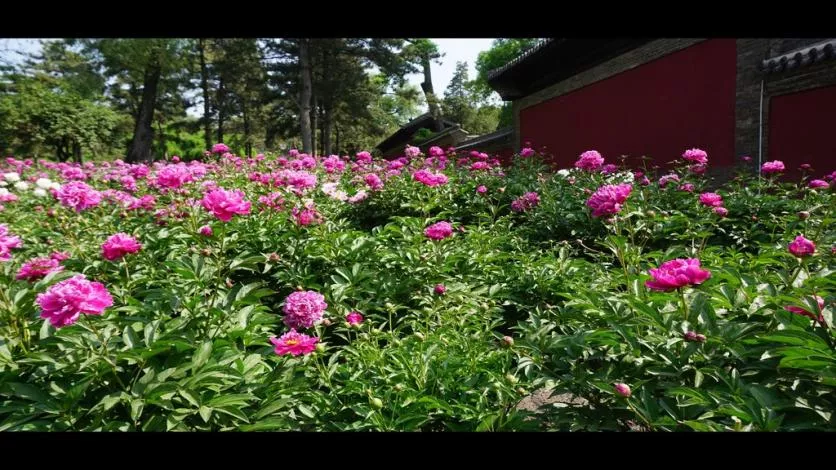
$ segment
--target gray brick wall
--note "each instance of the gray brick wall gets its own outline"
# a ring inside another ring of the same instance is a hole
[[[802,48],[824,40],[820,38],[771,38],[769,39],[737,39],[738,58],[737,71],[736,130],[735,150],[738,155],[747,154],[753,157],[753,168],[757,162],[760,109],[760,89],[762,80],[764,85],[763,108],[763,137],[762,162],[771,160],[768,147],[770,101],[772,97],[809,90],[825,86],[836,85],[836,61],[830,60],[821,63],[780,72],[767,74],[760,70],[762,60],[790,52],[795,49]]]

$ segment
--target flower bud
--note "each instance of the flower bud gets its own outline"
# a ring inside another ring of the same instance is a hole
[[[502,340],[502,345],[506,347],[512,347],[514,344],[514,339],[510,336],[504,336]]]
[[[326,318],[322,320],[322,325],[326,327],[330,326],[332,325],[332,321],[329,319]]]
[[[631,390],[629,386],[623,383],[616,383],[614,387],[615,391],[619,396],[627,398],[631,396]]]
[[[512,374],[509,373],[505,375],[506,380],[508,380],[511,384],[515,384],[518,383],[519,379],[515,376]]]
[[[404,390],[404,386],[401,384],[399,383],[395,385],[394,388],[395,391],[400,392]]]
[[[797,214],[799,218],[799,219],[804,220],[808,219],[810,217],[810,213],[807,211],[801,211]]]
[[[271,253],[268,258],[270,262],[275,262],[273,263],[280,261],[281,259],[280,255],[274,252],[275,253]]]
[[[326,348],[326,347],[323,343],[319,343],[317,344],[316,345],[316,351],[320,353],[321,353],[325,352]]]
[[[425,340],[425,336],[421,333],[419,332],[415,332],[414,335],[417,338],[421,341],[423,341]]]
[[[370,400],[370,404],[374,409],[378,409],[378,410],[383,408],[383,403],[381,399],[375,397]]]

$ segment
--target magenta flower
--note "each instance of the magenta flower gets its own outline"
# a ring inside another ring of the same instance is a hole
[[[799,235],[788,245],[788,249],[790,253],[799,258],[811,255],[815,252],[816,247],[813,241],[806,239],[803,235]]]
[[[676,259],[665,262],[658,268],[648,270],[653,279],[645,281],[645,284],[649,289],[659,291],[669,291],[690,285],[699,285],[711,277],[711,273],[707,270],[700,269],[700,260],[692,258],[686,259]]]
[[[89,208],[97,206],[101,202],[102,198],[101,193],[84,183],[79,181],[73,181],[62,186],[55,193],[56,197],[62,205],[72,208],[77,212],[81,212]]]
[[[105,309],[113,305],[113,299],[102,283],[88,281],[84,275],[80,274],[53,285],[44,293],[38,294],[36,301],[41,309],[40,317],[49,320],[52,326],[58,328],[74,324],[79,318],[81,314],[94,315],[101,315]]]
[[[814,189],[821,188],[825,188],[829,187],[829,183],[823,180],[817,179],[813,180],[812,180],[808,183],[808,187]]]
[[[684,340],[688,342],[698,342],[702,343],[706,341],[706,336],[702,334],[699,334],[693,331],[687,331],[683,336]]]
[[[693,184],[689,183],[685,183],[681,185],[680,185],[679,189],[680,191],[689,192],[693,192],[695,188]]]
[[[709,207],[718,207],[723,205],[722,197],[718,194],[710,192],[700,194],[699,199],[702,204]]]
[[[185,164],[175,164],[171,165],[168,165],[157,172],[155,183],[158,187],[169,189],[177,189],[181,187],[185,184],[194,180],[192,173]]]
[[[600,187],[587,201],[587,206],[593,209],[592,216],[597,218],[603,216],[617,214],[621,209],[623,204],[629,196],[632,190],[632,185],[628,184],[621,184],[617,185],[605,185]]]
[[[347,323],[352,326],[361,324],[364,320],[364,317],[358,311],[353,311],[347,314],[345,318]]]
[[[452,236],[452,225],[448,222],[442,221],[431,225],[426,228],[424,232],[425,236],[431,239],[436,240],[441,240]]]
[[[141,248],[141,244],[133,237],[125,233],[120,232],[109,237],[104,244],[101,245],[102,253],[104,258],[111,261],[119,259],[126,255],[138,252]]]
[[[284,321],[286,325],[294,329],[301,328],[309,328],[320,321],[324,312],[328,306],[325,301],[324,296],[314,291],[297,291],[289,295],[286,300],[283,310],[285,314]]]
[[[301,209],[297,207],[294,207],[291,212],[293,219],[298,226],[307,226],[316,223],[320,223],[322,220],[321,216],[311,204]]]
[[[371,173],[364,176],[364,180],[367,185],[371,190],[376,191],[382,190],[384,185],[382,181],[378,175]]]
[[[627,398],[631,396],[631,390],[629,386],[623,383],[616,383],[614,386],[615,393],[622,397]]]
[[[533,156],[535,155],[535,151],[531,148],[529,147],[525,147],[527,148],[523,148],[520,152],[520,157],[524,158],[528,158]]]
[[[479,194],[483,194],[487,192],[487,187],[483,185],[481,185],[476,188],[476,192]]]
[[[785,306],[785,310],[795,314],[806,316],[812,319],[821,323],[825,323],[824,322],[823,314],[819,313],[818,315],[808,311],[806,309],[795,306],[789,305]],[[823,311],[824,307],[824,299],[819,296],[815,296],[818,306],[819,312]]]
[[[50,256],[50,258],[59,262],[59,263],[64,261],[65,260],[70,258],[71,256],[69,252],[64,251],[62,252],[53,252]]]
[[[198,231],[199,234],[207,237],[211,237],[213,235],[213,231],[211,227],[208,225],[204,225],[199,228]]]
[[[404,152],[405,156],[409,158],[414,158],[419,156],[421,152],[420,148],[408,145],[407,145]]]
[[[226,145],[222,143],[218,143],[212,146],[212,153],[218,154],[222,154],[226,153],[230,151],[230,148]]]
[[[289,354],[295,356],[311,354],[316,348],[319,338],[298,333],[295,329],[290,329],[292,330],[278,338],[274,337],[270,338],[271,343],[275,346],[274,353],[278,355],[287,355]]]
[[[443,149],[437,146],[431,146],[429,150],[429,155],[432,157],[441,157],[445,155]]]
[[[227,223],[234,215],[246,215],[250,213],[251,203],[244,200],[244,193],[239,190],[234,190],[230,191],[221,188],[207,192],[201,202],[204,208],[220,220]]]
[[[437,295],[444,295],[446,292],[446,286],[443,284],[437,284],[434,288],[434,293]]]
[[[728,215],[729,211],[725,207],[719,206],[721,207],[714,207],[714,213],[721,217],[725,217]]]
[[[0,224],[0,261],[8,261],[11,257],[11,249],[15,248],[19,248],[23,245],[21,240],[18,236],[12,235],[8,231],[8,227],[4,224]]]
[[[767,174],[784,172],[785,168],[784,163],[778,160],[767,162],[763,164],[761,169],[762,173]]]
[[[680,180],[679,176],[677,174],[671,173],[671,174],[661,177],[658,183],[660,187],[660,188],[664,188],[669,182],[673,181],[678,183]]]
[[[612,174],[618,171],[618,169],[617,165],[613,164],[607,164],[602,167],[601,168],[600,172],[601,174],[606,175]]]
[[[706,164],[708,161],[707,153],[703,150],[697,148],[693,148],[685,151],[682,156],[683,159],[694,162],[698,164]]]
[[[580,155],[579,159],[575,162],[574,166],[581,169],[588,171],[594,171],[599,169],[604,163],[604,159],[599,152],[594,150],[590,150],[585,152]]]
[[[372,157],[370,153],[366,151],[362,151],[356,154],[356,161],[363,164],[372,162]]]
[[[435,174],[426,170],[417,170],[413,175],[413,179],[420,182],[425,185],[432,187],[446,184],[448,181],[448,177],[442,173]]]
[[[25,280],[33,282],[42,278],[51,273],[62,271],[64,268],[58,260],[45,257],[40,258],[33,258],[22,265],[16,276],[16,280]]]
[[[514,200],[511,204],[511,210],[515,212],[524,212],[539,205],[540,201],[539,194],[535,192],[529,192]]]
[[[696,164],[690,166],[689,169],[691,172],[697,175],[701,175],[705,174],[707,169],[707,165],[703,164]]]

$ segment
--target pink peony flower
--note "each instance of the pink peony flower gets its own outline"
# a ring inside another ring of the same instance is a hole
[[[244,193],[239,190],[234,190],[230,191],[221,188],[207,192],[204,196],[201,202],[204,208],[220,220],[227,223],[234,215],[246,215],[250,213],[251,203],[244,200]]]
[[[520,157],[524,158],[528,158],[533,156],[535,155],[535,151],[531,148],[529,147],[525,147],[527,148],[523,148],[520,152]]]
[[[157,172],[155,183],[158,187],[169,189],[177,189],[181,187],[185,184],[194,180],[192,173],[185,164],[174,164],[172,165],[168,165]]]
[[[701,164],[690,165],[689,169],[691,172],[697,175],[701,175],[705,174],[707,169],[707,165]]]
[[[750,156],[741,156],[741,158],[744,162],[748,162],[752,160]]]
[[[623,383],[616,383],[614,386],[615,393],[624,398],[629,398],[631,395],[631,390],[629,386]]]
[[[356,161],[361,164],[371,163],[372,161],[372,157],[370,153],[366,151],[362,151],[356,154]]]
[[[270,338],[271,343],[275,346],[274,353],[278,355],[287,355],[289,354],[295,356],[311,354],[316,348],[319,338],[298,333],[295,329],[290,329],[292,330],[278,338],[274,337]]]
[[[515,200],[511,203],[511,207],[512,211],[517,212],[524,212],[539,205],[540,201],[539,193],[533,192],[528,192],[523,195]]]
[[[803,257],[808,256],[814,253],[816,248],[815,244],[810,240],[806,239],[803,235],[799,235],[788,245],[788,249],[790,253],[799,258]]]
[[[729,211],[725,207],[719,206],[721,207],[714,207],[714,213],[721,217],[725,217],[728,215]]]
[[[601,168],[600,173],[604,175],[607,175],[612,174],[618,171],[618,167],[614,164],[607,164],[602,167]]]
[[[375,174],[372,173],[365,175],[364,180],[365,182],[371,190],[375,191],[379,191],[383,189],[383,183],[379,176]]]
[[[79,318],[81,314],[94,315],[101,315],[105,309],[113,305],[113,299],[102,283],[88,281],[84,275],[80,274],[53,285],[44,293],[38,294],[36,301],[41,309],[40,317],[49,320],[52,326],[58,328],[74,324]]]
[[[718,207],[723,205],[722,197],[718,194],[710,192],[700,194],[699,199],[702,204],[706,206],[713,207]]]
[[[359,325],[364,321],[364,317],[358,311],[353,311],[345,316],[346,322],[350,325]]]
[[[446,292],[446,286],[443,284],[437,284],[434,288],[434,293],[437,295],[444,295]]]
[[[429,153],[430,157],[440,157],[444,156],[444,150],[437,146],[433,146],[429,148]]]
[[[55,193],[56,197],[62,205],[72,208],[77,212],[81,212],[89,208],[97,206],[101,202],[102,198],[101,193],[84,183],[79,181],[74,181],[62,186]]]
[[[824,323],[824,319],[822,314],[820,313],[817,315],[803,308],[795,306],[789,305],[785,306],[785,310],[795,314],[806,316],[821,323]],[[824,299],[819,296],[815,296],[819,309],[819,313],[824,309]]]
[[[424,232],[425,236],[431,239],[436,240],[441,240],[452,236],[452,226],[449,222],[441,221],[427,227]]]
[[[694,162],[700,164],[706,164],[708,161],[707,153],[703,150],[697,148],[693,148],[685,151],[682,156],[683,159]]]
[[[574,166],[581,169],[588,171],[594,171],[599,169],[604,163],[604,159],[599,152],[594,150],[590,150],[585,152],[580,155],[579,159],[575,162]]]
[[[8,232],[8,227],[4,224],[0,224],[0,261],[8,261],[11,257],[11,249],[22,247],[22,241],[18,236],[12,235]]]
[[[413,175],[413,179],[420,182],[425,185],[432,187],[446,184],[448,181],[448,177],[442,173],[435,174],[430,172],[426,170],[417,170]]]
[[[763,174],[779,173],[785,170],[784,163],[778,160],[767,162],[763,164],[761,170]]]
[[[420,148],[408,145],[407,145],[404,152],[405,156],[409,158],[414,158],[419,156],[421,152]]]
[[[303,208],[295,207],[291,211],[294,222],[301,226],[307,226],[316,223],[320,223],[322,220],[321,216],[312,205],[308,205]]]
[[[680,179],[678,175],[671,173],[673,174],[666,175],[660,178],[660,179],[658,183],[660,187],[660,188],[664,188],[669,182],[673,181],[679,183]]]
[[[53,272],[58,272],[64,269],[58,260],[45,257],[40,258],[33,258],[22,265],[16,276],[16,280],[25,280],[33,282],[42,278]]]
[[[699,334],[693,331],[687,331],[683,336],[684,340],[688,342],[699,342],[701,343],[706,341],[706,339],[705,335]]]
[[[615,214],[620,212],[623,204],[632,192],[632,185],[628,184],[621,184],[619,185],[605,185],[599,188],[587,201],[587,206],[593,209],[592,216],[597,218],[602,216]]]
[[[711,273],[707,270],[700,269],[700,260],[692,258],[686,259],[676,259],[665,262],[658,268],[648,270],[653,279],[645,281],[645,284],[649,289],[659,291],[669,291],[690,285],[699,285],[711,277]]]
[[[327,309],[328,305],[325,301],[324,296],[314,291],[297,291],[289,295],[286,300],[283,310],[285,314],[284,323],[288,326],[295,329],[300,328],[310,328],[322,319],[323,312]]]
[[[829,183],[823,180],[817,179],[813,180],[812,180],[808,183],[808,187],[811,188],[815,189],[820,188],[825,188],[829,187]]]
[[[483,194],[487,192],[487,187],[483,185],[481,185],[476,188],[476,192],[479,194]]]
[[[50,256],[50,258],[59,262],[59,263],[65,261],[65,260],[70,258],[71,256],[69,252],[64,251],[62,252],[53,252]]]
[[[218,143],[212,146],[212,153],[221,155],[230,151],[230,148],[226,145],[222,143]]]
[[[109,237],[104,244],[101,245],[102,253],[104,258],[111,261],[119,259],[126,255],[138,252],[141,248],[141,244],[133,237],[125,233],[120,232]]]
[[[680,185],[679,189],[680,191],[689,192],[693,192],[695,189],[694,185],[690,183],[683,183],[685,184]]]

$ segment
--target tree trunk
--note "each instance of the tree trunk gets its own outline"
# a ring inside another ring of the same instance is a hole
[[[247,103],[242,103],[242,109],[243,127],[245,143],[245,151],[248,157],[252,157],[252,144],[250,138],[251,133],[250,118],[246,104]]]
[[[442,112],[437,98],[434,92],[431,74],[431,63],[429,57],[425,57],[422,61],[424,80],[421,84],[421,87],[425,95],[430,113],[433,118],[433,131],[438,132],[443,131],[442,118]]]
[[[164,130],[162,126],[162,120],[157,120],[158,140],[159,151],[164,159],[168,157],[165,142],[165,135]]]
[[[203,94],[203,98],[204,102],[203,107],[203,122],[204,130],[205,150],[210,150],[212,146],[211,127],[211,116],[210,93],[208,81],[209,78],[208,69],[205,58],[205,48],[204,39],[199,39],[198,42],[201,73],[201,86]]]
[[[219,84],[217,106],[218,118],[217,143],[223,143],[224,139],[224,132],[225,110],[225,101],[226,89],[224,88],[223,79],[219,79]]]
[[[328,156],[332,154],[331,136],[333,124],[332,119],[332,112],[330,106],[325,106],[324,109],[323,119],[322,136],[322,145],[323,149],[322,154],[324,156]]]
[[[74,141],[72,144],[72,148],[73,158],[76,163],[82,163],[82,150],[81,145],[77,142]]]
[[[317,134],[319,126],[319,110],[317,102],[317,97],[315,93],[312,93],[312,106],[311,110],[312,114],[312,131],[311,144],[313,152],[313,155],[315,155],[317,148]]]
[[[335,124],[335,146],[336,154],[340,156],[340,135],[339,126]]]
[[[142,96],[138,116],[136,121],[134,134],[126,158],[126,162],[132,163],[152,160],[153,133],[152,124],[153,120],[158,84],[161,73],[161,65],[154,59],[146,69],[143,84]]]
[[[311,70],[309,52],[309,39],[301,38],[299,45],[300,77],[302,88],[299,105],[300,109],[300,129],[302,140],[303,153],[312,153],[312,144],[311,121],[310,113],[311,109],[312,83]]]

